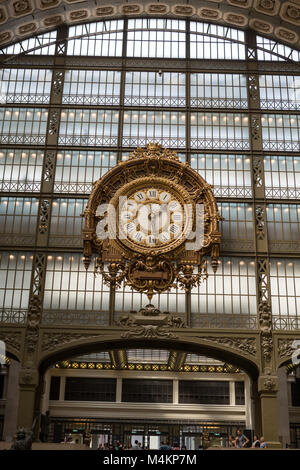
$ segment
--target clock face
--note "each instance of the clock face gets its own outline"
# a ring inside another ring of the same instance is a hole
[[[166,245],[183,236],[184,228],[184,208],[178,197],[172,192],[162,188],[153,186],[148,188],[142,188],[135,191],[126,196],[119,205],[119,226],[123,236],[139,246],[154,248],[160,247]]]

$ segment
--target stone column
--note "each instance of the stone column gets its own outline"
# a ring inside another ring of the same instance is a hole
[[[19,384],[20,388],[19,397],[18,416],[17,421],[17,427],[23,427],[31,430],[33,425],[35,408],[36,394],[39,383],[39,375],[38,370],[31,368],[21,368],[19,378]]]
[[[41,403],[41,413],[44,414],[49,410],[49,403],[50,385],[51,379],[50,372],[51,371],[47,370],[44,376],[44,392],[42,396]]]
[[[287,375],[285,367],[281,367],[278,371],[278,404],[279,426],[279,437],[282,443],[284,449],[290,444],[290,434],[289,413],[288,406],[289,402],[288,395],[288,388]]]
[[[251,398],[253,406],[254,429],[254,434],[261,436],[262,434],[261,412],[261,407],[260,398],[258,392],[258,384],[257,380],[253,380],[251,390]]]
[[[20,363],[11,359],[9,368],[8,372],[6,392],[6,402],[4,419],[3,438],[4,441],[11,442],[15,434],[17,427],[17,413],[18,409],[19,389],[19,377]]]
[[[278,430],[278,399],[277,395],[278,387],[278,380],[277,376],[267,375],[261,375],[258,380],[258,393],[260,398],[261,414],[262,434],[267,444],[267,448],[282,448],[280,441],[279,443]]]

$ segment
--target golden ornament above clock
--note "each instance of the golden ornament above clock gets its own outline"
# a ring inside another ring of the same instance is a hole
[[[85,226],[83,232],[84,262],[87,269],[92,257],[96,253],[96,270],[102,274],[106,282],[113,286],[120,285],[123,281],[139,292],[146,292],[150,299],[155,292],[162,292],[178,284],[186,290],[198,284],[206,276],[204,265],[205,257],[210,254],[212,266],[215,272],[218,262],[220,235],[218,224],[220,218],[211,188],[202,177],[185,163],[180,162],[176,152],[161,148],[159,144],[147,144],[146,150],[139,148],[130,155],[129,159],[120,163],[95,182],[84,214]],[[198,220],[202,221],[202,235],[197,241]],[[199,207],[203,210],[199,219]]]

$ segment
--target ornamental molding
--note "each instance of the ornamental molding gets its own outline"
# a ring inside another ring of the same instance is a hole
[[[266,361],[270,362],[273,349],[272,325],[272,318],[271,307],[267,301],[263,301],[259,303],[258,308],[259,321],[261,340],[261,345],[263,354]]]
[[[19,385],[24,386],[28,386],[35,387],[38,385],[39,381],[39,373],[36,369],[28,367],[29,368],[21,368],[19,375]]]
[[[78,341],[91,339],[100,338],[100,336],[96,334],[69,333],[43,333],[42,340],[42,345],[41,347],[43,352],[52,351],[56,349],[60,349],[61,346]]]
[[[15,332],[6,331],[8,332],[0,332],[0,340],[2,340],[5,344],[6,345],[18,352],[21,350],[22,340],[22,334],[23,333],[14,331]]]
[[[256,338],[242,337],[214,337],[209,336],[205,337],[201,337],[201,340],[205,341],[209,341],[213,343],[219,344],[226,347],[237,351],[241,353],[246,353],[251,356],[255,357],[257,354],[257,343]]]
[[[181,317],[176,317],[166,312],[163,313],[152,305],[148,304],[147,306],[139,310],[140,311],[129,314],[120,316],[119,320],[116,322],[116,326],[119,326],[123,328],[129,328],[129,330],[120,335],[123,338],[136,338],[155,339],[159,338],[178,339],[178,336],[169,330],[176,328],[184,328],[185,325]]]
[[[292,44],[300,49],[300,40],[296,30],[300,24],[300,6],[298,2],[274,0],[211,0],[210,5],[204,0],[196,1],[195,5],[183,1],[174,4],[173,0],[166,0],[162,3],[142,1],[121,4],[114,0],[109,3],[99,5],[95,5],[95,0],[49,0],[2,0],[0,8],[0,24],[7,24],[7,31],[0,38],[0,45],[6,45],[30,35],[34,32],[41,33],[56,26],[64,23],[72,25],[79,22],[94,21],[98,19],[121,18],[125,16],[142,17],[146,15],[150,17],[164,16],[176,18],[191,18],[197,20],[212,21],[218,24],[230,25],[244,29],[249,28],[263,34],[271,35],[285,43]]]
[[[265,375],[261,375],[259,378],[258,383],[258,391],[261,395],[261,393],[272,394],[277,392],[278,390],[278,378],[276,375],[272,375],[270,369]]]
[[[38,341],[39,335],[39,329],[41,318],[41,303],[40,299],[38,295],[33,295],[29,303],[28,316],[28,320],[26,332],[26,339],[25,339],[27,351],[32,354],[36,349]]]
[[[296,345],[296,342],[299,342],[296,337],[292,338],[285,338],[283,339],[279,338],[278,341],[278,355],[280,359],[291,358],[293,354],[299,346]]]

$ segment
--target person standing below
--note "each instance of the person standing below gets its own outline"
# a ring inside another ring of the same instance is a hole
[[[230,435],[229,438],[228,444],[230,448],[234,447],[235,449],[236,445],[236,440],[233,435]]]
[[[241,431],[240,429],[237,430],[236,447],[239,448],[244,448],[248,444],[249,440]]]
[[[159,450],[172,450],[172,446],[171,448],[169,441],[165,442],[167,443],[163,442],[162,443]]]
[[[134,450],[140,450],[140,448],[138,440],[135,440],[134,444],[131,449]]]
[[[120,441],[117,441],[115,446],[115,450],[123,450],[123,446],[121,445]]]
[[[260,441],[257,435],[254,435],[252,446],[252,448],[260,448]]]
[[[266,448],[267,446],[266,441],[265,443],[264,437],[261,437],[260,440],[260,448]]]

